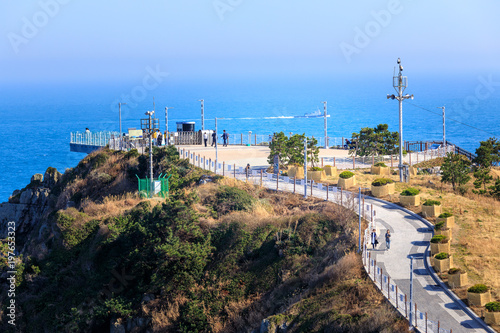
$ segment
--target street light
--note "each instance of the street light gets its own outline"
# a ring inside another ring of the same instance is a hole
[[[402,75],[403,67],[399,57],[397,61],[399,69],[399,72],[397,76],[394,73],[393,80],[393,86],[398,94],[387,95],[387,99],[397,99],[399,102],[399,166],[400,182],[403,182],[403,121],[402,104],[403,100],[408,99],[412,99],[414,98],[413,94],[408,96],[408,94],[403,96],[403,93],[407,86],[407,77]]]
[[[169,143],[169,139],[168,122],[168,108],[173,109],[173,107],[165,107],[165,115],[166,131],[165,144],[167,147]]]
[[[120,146],[120,151],[122,147],[122,132],[121,115],[121,105],[125,105],[128,103],[123,103],[119,102],[118,105],[119,103],[119,124]]]
[[[327,127],[327,102],[325,101],[321,103],[325,104],[324,105],[324,129],[325,143],[324,148],[327,149],[328,147]]]

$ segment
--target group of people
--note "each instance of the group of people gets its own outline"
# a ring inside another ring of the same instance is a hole
[[[163,141],[163,136],[161,131],[157,130],[155,131],[154,131],[152,136],[153,138],[153,145],[161,146]],[[166,137],[166,132],[165,135]]]
[[[377,229],[373,229],[371,233],[370,240],[371,238],[372,249],[375,249],[379,242],[378,241],[376,230]],[[387,250],[391,249],[390,248],[391,234],[389,229],[388,228],[385,235],[386,249]]]
[[[227,148],[229,135],[226,131],[227,130],[223,130],[223,135],[222,133],[221,137],[223,140],[223,146]],[[211,146],[217,146],[217,134],[214,130],[211,135],[212,135],[212,142]],[[208,139],[209,137],[207,132],[204,132],[203,136],[204,142],[205,147],[207,147]]]

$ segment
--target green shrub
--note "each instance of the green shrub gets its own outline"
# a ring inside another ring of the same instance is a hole
[[[452,215],[452,214],[448,212],[445,212],[441,214],[437,217],[440,218],[448,218],[454,215]]]
[[[324,165],[323,169],[324,168],[330,167],[331,168],[333,166],[329,165]]]
[[[451,268],[450,270],[449,268],[448,274],[453,275],[453,274],[457,274],[461,273],[461,269],[459,268]]]
[[[339,174],[339,177],[344,179],[348,179],[354,176],[355,174],[353,172],[349,171],[343,171],[343,172]]]
[[[442,235],[436,235],[432,237],[430,241],[432,243],[446,243],[448,240],[446,236]]]
[[[216,199],[215,203],[214,208],[219,214],[224,214],[231,211],[239,211],[248,210],[252,205],[254,200],[252,196],[243,190],[235,187],[225,186],[221,186],[218,190],[216,194]]]
[[[137,149],[132,149],[125,154],[125,158],[128,159],[134,158],[140,156],[140,154]]]
[[[500,312],[500,302],[494,301],[495,302],[490,302],[486,304],[485,303],[485,308],[490,312]]]
[[[323,168],[319,167],[314,167],[310,168],[310,171],[323,171]]]
[[[378,162],[373,165],[376,167],[387,167],[387,165],[383,162]]]
[[[450,255],[448,253],[442,252],[437,254],[433,257],[438,260],[443,260],[449,258]]]
[[[411,187],[401,192],[401,195],[404,196],[415,196],[419,194],[419,190]]]
[[[435,230],[441,230],[443,229],[445,225],[445,221],[441,221],[435,224]]]
[[[425,206],[440,206],[441,204],[441,202],[436,200],[427,199],[423,204]]]
[[[473,286],[472,285],[469,289],[468,287],[468,292],[475,293],[486,293],[489,289],[486,285],[482,284],[477,284]]]
[[[372,183],[373,186],[383,186],[387,184],[389,184],[395,182],[391,179],[387,178],[377,178],[379,179],[375,179]]]

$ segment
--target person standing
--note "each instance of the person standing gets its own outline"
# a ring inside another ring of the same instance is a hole
[[[216,148],[217,144],[217,136],[215,131],[213,131],[212,134],[212,142],[211,146],[214,146],[214,144]]]
[[[222,137],[223,141],[223,146],[226,147],[227,147],[228,134],[224,129],[223,131]]]
[[[162,132],[160,131],[158,132],[157,141],[157,145],[160,146],[162,145]]]
[[[208,135],[207,131],[206,133],[205,131],[203,135],[204,142],[204,146],[207,147]]]
[[[372,249],[376,249],[375,248],[378,242],[377,239],[376,229],[373,229],[372,233],[371,234],[371,239]]]
[[[390,248],[390,240],[391,236],[390,231],[388,228],[385,235],[386,247],[388,251]]]

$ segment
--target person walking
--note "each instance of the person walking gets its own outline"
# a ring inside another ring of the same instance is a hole
[[[390,240],[391,236],[390,231],[388,228],[385,235],[386,247],[386,249],[389,250],[390,248]]]
[[[378,244],[377,236],[376,232],[376,228],[375,230],[374,228],[371,234],[371,239],[372,249],[375,249],[377,244]]]
[[[207,147],[208,135],[207,131],[206,133],[205,131],[203,135],[204,142],[204,146]]]
[[[210,146],[214,146],[214,144],[216,148],[217,144],[217,136],[215,131],[213,131],[212,134],[212,145]]]
[[[223,132],[222,136],[223,142],[223,147],[227,147],[228,134],[224,129]]]

